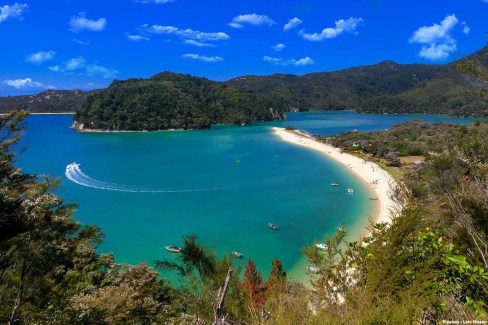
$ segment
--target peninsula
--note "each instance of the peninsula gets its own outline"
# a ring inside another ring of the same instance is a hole
[[[395,187],[396,183],[389,173],[373,162],[369,162],[350,154],[342,152],[340,149],[316,140],[303,132],[275,127],[273,129],[275,134],[285,141],[312,149],[318,151],[343,165],[368,184],[372,189],[376,196],[378,204],[376,214],[373,218],[373,222],[378,223],[390,223],[396,212],[400,208],[391,197],[391,189]]]

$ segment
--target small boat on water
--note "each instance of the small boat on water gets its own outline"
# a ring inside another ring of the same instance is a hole
[[[171,252],[175,253],[179,253],[181,252],[181,248],[177,246],[173,245],[168,245],[170,246],[165,246],[165,249]]]
[[[279,227],[278,226],[271,223],[268,223],[268,226],[273,230],[279,230]]]
[[[354,192],[355,191],[351,188],[348,188],[347,190],[349,194],[353,194]]]
[[[242,258],[243,256],[243,254],[236,251],[232,251],[232,255],[238,258]]]
[[[338,227],[336,228],[338,232],[345,232],[344,228],[340,227]]]
[[[324,251],[328,249],[328,245],[324,243],[316,243],[315,245],[318,249],[323,250],[324,250]]]
[[[307,272],[308,271],[311,273],[316,274],[320,273],[320,270],[317,268],[310,266],[308,266],[307,268]]]
[[[340,184],[336,182],[333,182],[329,185],[334,186],[339,186]]]

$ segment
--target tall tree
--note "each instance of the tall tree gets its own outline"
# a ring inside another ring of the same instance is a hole
[[[265,290],[268,296],[273,290],[277,289],[281,289],[284,284],[286,280],[286,272],[283,268],[283,265],[279,259],[275,258],[272,262],[272,267],[269,274],[268,278],[265,284]]]
[[[17,112],[0,116],[0,323],[18,324],[22,323],[61,322],[66,316],[66,310],[71,296],[100,282],[106,270],[113,261],[111,255],[99,256],[94,245],[100,242],[102,236],[98,227],[88,226],[84,227],[78,222],[74,221],[75,206],[67,204],[52,192],[58,183],[49,179],[38,180],[35,176],[25,174],[13,164],[15,155],[11,151],[12,145],[16,143],[26,114]]]
[[[244,279],[241,285],[242,290],[243,290],[249,299],[251,303],[254,308],[258,308],[263,306],[265,302],[265,288],[263,280],[260,271],[256,269],[256,267],[252,259],[249,259],[244,272]]]

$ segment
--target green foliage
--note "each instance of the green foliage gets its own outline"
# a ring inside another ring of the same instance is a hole
[[[416,121],[399,125],[388,131],[369,133],[350,132],[330,140],[348,147],[358,142],[362,151],[379,156],[398,155],[422,149],[427,160],[406,173],[402,201],[406,204],[391,224],[371,224],[368,236],[357,242],[347,242],[347,232],[340,227],[335,235],[325,237],[327,248],[324,252],[312,244],[302,249],[310,265],[319,271],[310,274],[311,288],[287,279],[282,263],[275,259],[266,282],[250,259],[242,277],[233,256],[218,257],[215,252],[201,243],[195,235],[185,236],[181,252],[172,260],[155,262],[161,270],[176,272],[180,277],[178,287],[161,280],[155,270],[145,265],[133,266],[115,265],[111,255],[99,255],[96,248],[103,236],[97,226],[83,226],[74,220],[75,206],[66,204],[52,192],[58,182],[25,174],[14,167],[10,149],[17,139],[24,113],[11,113],[0,117],[0,323],[109,324],[187,324],[212,322],[214,309],[228,270],[233,269],[224,305],[224,312],[228,323],[271,324],[374,324],[435,323],[445,319],[487,319],[488,295],[488,195],[488,123],[479,123],[473,126],[431,125]],[[175,78],[183,83],[187,78],[169,75],[162,78]]]
[[[146,79],[131,79],[124,81],[115,81],[106,89],[95,92],[87,98],[81,109],[76,113],[75,118],[80,129],[85,128],[89,129],[146,131],[173,129],[207,129],[213,124],[247,124],[254,121],[264,121],[280,119],[284,118],[282,106],[271,97],[239,89],[229,85],[191,76],[165,72]]]
[[[58,182],[47,179],[40,181],[32,175],[24,174],[13,166],[13,155],[8,151],[18,138],[16,133],[21,127],[21,122],[25,114],[21,113],[12,113],[0,116],[1,135],[0,148],[0,313],[0,322],[19,323],[33,323],[62,321],[69,306],[69,297],[99,284],[113,260],[110,255],[99,256],[94,245],[100,241],[101,235],[98,228],[89,226],[83,227],[73,220],[74,205],[66,205],[61,198],[52,193]]]
[[[15,109],[25,109],[32,112],[55,112],[80,111],[76,118],[85,128],[111,130],[141,130],[207,128],[213,123],[244,124],[254,121],[281,119],[284,111],[311,110],[352,109],[365,113],[441,113],[459,116],[488,116],[487,75],[488,62],[485,47],[477,52],[451,64],[441,65],[410,64],[406,65],[385,61],[375,65],[356,67],[334,72],[322,72],[307,74],[303,76],[280,74],[265,76],[243,76],[224,82],[214,82],[206,79],[165,72],[158,74],[147,80],[131,79],[124,81],[114,81],[109,88],[97,92],[67,91],[57,91],[51,90],[31,96],[0,97],[0,113]]]
[[[129,323],[144,324],[159,322],[164,321],[167,316],[165,312],[165,305],[170,302],[168,294],[169,289],[164,287],[162,283],[157,280],[158,273],[144,264],[138,266],[130,267],[126,270],[118,268],[111,269],[106,275],[102,283],[95,288],[78,294],[70,298],[70,309],[75,312],[71,321],[84,324],[94,323],[119,324],[125,324]]]
[[[177,307],[177,313],[187,313],[191,315],[196,315],[200,318],[209,321],[213,320],[213,310],[217,302],[217,292],[224,283],[227,272],[229,268],[233,268],[234,257],[223,256],[221,259],[217,258],[215,251],[211,250],[200,243],[195,235],[183,236],[184,244],[180,253],[176,256],[176,261],[155,261],[156,266],[164,271],[176,271],[180,276],[180,286],[175,289],[175,301],[172,307]],[[240,315],[245,315],[245,298],[239,287],[239,266],[232,274],[225,302],[224,309],[231,319],[239,319]]]
[[[310,263],[320,269],[320,274],[312,276],[313,296],[318,311],[318,319],[326,319],[332,323],[339,322],[369,323],[373,320],[380,324],[389,324],[393,315],[399,319],[401,323],[408,323],[422,318],[434,323],[443,319],[456,319],[461,309],[466,313],[485,317],[487,308],[486,303],[488,291],[488,274],[485,269],[468,262],[465,256],[461,255],[452,243],[448,243],[443,236],[444,231],[440,228],[435,228],[431,222],[422,218],[423,211],[413,209],[405,211],[401,217],[395,219],[389,228],[384,223],[371,226],[371,235],[359,242],[347,243],[340,233],[326,240],[330,245],[325,253],[320,251],[311,246],[304,251]]]
[[[458,116],[488,116],[488,107],[486,95],[486,84],[469,76],[469,73],[486,76],[486,68],[488,64],[486,57],[487,46],[473,54],[453,64],[443,65],[422,65],[418,64],[402,65],[389,61],[385,61],[375,65],[352,68],[334,72],[313,73],[302,76],[277,74],[269,76],[248,76],[236,78],[227,82],[234,86],[279,98],[287,107],[305,110],[354,109],[359,112],[366,113],[441,113]],[[465,61],[475,61],[479,63],[460,70],[456,66]]]
[[[387,159],[393,167],[400,165],[397,157],[422,155],[427,156],[432,153],[438,154],[446,150],[449,146],[454,144],[457,135],[462,133],[466,126],[444,123],[427,123],[419,120],[415,120],[396,125],[392,128],[385,131],[371,132],[348,132],[324,139],[320,139],[344,150],[350,151],[353,149],[375,157]]]

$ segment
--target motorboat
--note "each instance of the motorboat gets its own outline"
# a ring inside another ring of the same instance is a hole
[[[166,247],[164,248],[170,252],[175,253],[179,253],[181,252],[181,248],[177,246],[173,245],[168,245],[170,246],[164,246]]]
[[[68,164],[66,168],[66,170],[70,170],[74,168],[79,166],[80,165],[75,162],[71,162],[73,163]]]
[[[243,258],[243,254],[236,251],[232,251],[232,255],[238,258]]]
[[[340,184],[336,182],[333,182],[329,185],[334,186],[339,186]]]
[[[324,243],[316,243],[315,245],[318,249],[323,250],[324,250],[324,251],[328,249],[328,245]]]
[[[348,188],[347,190],[349,194],[353,194],[354,192],[355,191],[351,188]]]
[[[268,223],[268,226],[273,230],[279,230],[279,227],[278,226],[271,223]]]

